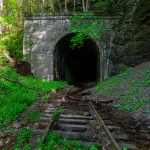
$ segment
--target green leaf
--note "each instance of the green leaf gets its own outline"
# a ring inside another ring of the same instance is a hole
[[[93,146],[89,149],[92,150],[97,150],[99,149]]]

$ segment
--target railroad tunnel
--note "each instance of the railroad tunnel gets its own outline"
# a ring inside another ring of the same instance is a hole
[[[99,70],[100,70],[99,63],[99,51],[97,46],[94,40],[90,38],[86,39],[84,42],[82,47],[72,49],[70,46],[72,45],[71,40],[72,37],[76,35],[74,33],[70,33],[60,39],[57,43],[54,50],[54,75],[54,79],[57,80],[64,80],[71,84],[73,84],[86,81],[90,81],[95,82],[93,81],[98,81],[100,77]]]

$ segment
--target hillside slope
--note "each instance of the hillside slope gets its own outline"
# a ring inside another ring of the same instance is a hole
[[[107,79],[107,80],[101,83],[98,83],[94,89],[93,87],[93,91],[92,93],[95,98],[96,101],[99,102],[103,100],[105,101],[109,100],[113,100],[112,106],[117,108],[120,110],[125,110],[131,112],[135,118],[136,117],[142,116],[145,118],[150,118],[150,60],[149,62],[145,62],[135,67],[133,67],[124,72],[120,74]]]

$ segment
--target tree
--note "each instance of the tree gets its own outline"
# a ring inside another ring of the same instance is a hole
[[[2,16],[2,10],[3,4],[3,0],[0,0],[0,19]],[[0,21],[0,34],[2,34],[2,23]]]
[[[106,27],[106,23],[105,25],[103,21],[100,22],[94,14],[95,13],[89,13],[90,1],[91,0],[82,0],[83,13],[77,13],[71,18],[71,22],[72,26],[68,30],[72,32],[77,34],[71,39],[72,46],[71,46],[72,48],[84,46],[83,45],[84,40],[90,37],[97,38],[99,38],[101,33],[103,30],[107,30]],[[107,0],[103,2],[99,1],[97,2],[96,0],[92,0],[92,6],[94,6],[95,10],[95,11],[100,10],[103,12],[109,11],[110,9],[114,4],[114,0]]]
[[[90,4],[90,0],[85,0],[87,1],[83,0],[82,0],[83,12],[88,12]]]
[[[24,15],[27,13],[51,12],[57,12],[68,11],[66,12],[73,11],[75,12],[78,11],[82,12],[80,13],[77,12],[72,18],[71,21],[73,26],[70,29],[71,32],[76,33],[76,36],[72,38],[71,43],[72,41],[73,47],[78,47],[82,46],[84,40],[89,37],[98,37],[102,31],[104,27],[104,26],[99,24],[94,13],[89,13],[89,11],[97,11],[102,10],[100,11],[105,11],[113,5],[114,1],[115,0],[107,0],[103,1],[99,0],[4,0],[6,1],[0,0],[0,34],[2,38],[1,37],[0,43],[1,51],[6,51],[10,53],[13,57],[18,58],[22,57],[22,47],[23,29]],[[96,18],[94,20],[90,20],[90,17]],[[84,22],[85,18],[87,18],[88,22]],[[0,56],[1,57],[2,52]],[[1,9],[4,8],[3,10]],[[3,35],[2,33],[3,30]]]

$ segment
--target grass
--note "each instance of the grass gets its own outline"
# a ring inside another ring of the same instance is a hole
[[[94,89],[95,92],[97,93],[101,92],[103,95],[108,96],[114,98],[117,96],[119,96],[121,100],[116,103],[117,108],[121,110],[122,109],[133,112],[133,113],[137,112],[140,108],[144,109],[143,112],[144,113],[146,114],[148,112],[146,108],[145,107],[147,103],[150,99],[150,93],[148,93],[150,85],[150,67],[147,67],[146,69],[141,72],[137,74],[135,69],[128,69],[128,70],[117,75],[109,78],[103,82],[102,83],[98,83]],[[145,94],[142,93],[146,92],[145,93]],[[146,90],[147,88],[147,92]]]
[[[30,129],[26,128],[22,128],[19,132],[17,139],[17,144],[14,146],[13,147],[14,150],[21,150],[22,149],[27,150],[32,149],[34,145],[30,144],[27,144],[29,138],[32,138],[34,136],[34,132]]]
[[[39,113],[36,111],[31,112],[30,114],[26,115],[26,117],[25,118],[28,123],[33,123],[38,121],[39,117]]]
[[[54,133],[49,132],[46,139],[46,143],[43,144],[42,141],[42,137],[38,143],[38,149],[43,150],[72,150],[97,150],[99,149],[93,146],[82,146],[81,143],[83,142],[79,141],[70,141],[65,138],[61,138],[60,134],[53,132]],[[29,139],[34,137],[34,132],[30,129],[26,128],[22,128],[19,132],[16,140],[16,144],[11,148],[14,150],[31,150],[35,148],[33,144],[29,142],[28,143]],[[102,148],[102,145],[98,145],[99,148]],[[2,150],[6,150],[8,149],[4,149]]]
[[[28,109],[28,107],[32,104],[36,102],[40,94],[40,97],[46,97],[47,99],[47,95],[49,91],[54,91],[60,89],[61,89],[65,86],[67,86],[67,83],[65,82],[59,81],[61,82],[51,81],[44,81],[41,79],[35,79],[34,77],[30,76],[24,77],[18,74],[17,74],[15,70],[11,68],[7,68],[3,69],[0,69],[0,74],[10,79],[10,80],[14,80],[21,83],[26,86],[24,86],[8,81],[2,78],[0,78],[0,125],[0,131],[4,129],[3,128],[9,126],[7,125],[13,121],[17,120],[17,119],[21,113]],[[31,114],[25,118],[29,121],[31,121],[31,119],[36,119],[36,117],[34,118],[35,112],[32,114]],[[31,88],[26,88],[29,87]]]
[[[72,150],[70,149],[75,150],[97,150],[99,149],[93,146],[83,146],[81,145],[81,141],[70,141],[72,142],[68,141],[65,137],[65,139],[61,138],[60,134],[59,134],[55,132],[51,133],[49,131],[46,141],[46,143],[42,144],[44,143],[39,142],[38,144],[40,149],[43,150],[49,150],[47,149],[52,150]]]
[[[18,136],[16,140],[16,144],[14,145],[10,148],[4,148],[1,150],[11,150],[9,149],[14,150],[32,150],[34,148],[34,144],[28,142],[29,140],[29,138],[33,138],[34,136],[34,131],[28,128],[24,128],[20,129],[20,130],[18,134]]]
[[[61,108],[56,109],[52,115],[52,120],[55,121],[56,121],[56,120],[61,112],[63,111],[63,107],[59,107]]]
[[[132,76],[132,72],[130,68],[129,70],[128,70],[117,75],[113,77],[110,77],[106,80],[104,82],[98,83],[94,89],[95,93],[96,92],[100,91],[106,95],[116,95],[117,93],[112,92],[110,89],[119,85],[123,84],[122,78],[129,78],[127,77]]]

